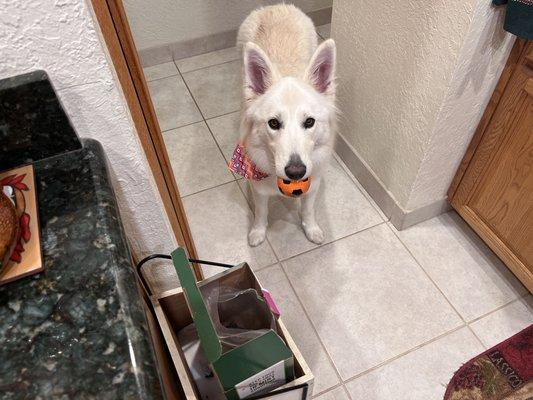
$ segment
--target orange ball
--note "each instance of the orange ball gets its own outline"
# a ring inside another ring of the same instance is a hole
[[[301,195],[306,193],[309,189],[311,182],[311,176],[305,179],[300,181],[291,181],[283,179],[278,177],[277,180],[277,184],[280,191],[283,194],[290,197],[297,197]]]

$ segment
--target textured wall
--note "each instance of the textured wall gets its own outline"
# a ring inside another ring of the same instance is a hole
[[[475,0],[398,1],[390,0],[371,2],[360,0],[334,0],[332,26],[332,36],[337,42],[338,50],[339,104],[342,115],[340,122],[340,131],[359,153],[400,205],[405,207],[407,202],[441,105],[446,94],[463,41],[471,20]]]
[[[87,3],[79,0],[0,0],[0,79],[38,69],[47,71],[76,130],[81,137],[89,137],[99,140],[103,145],[110,162],[110,168],[124,224],[135,250],[142,253],[171,250],[174,243],[168,221],[134,128],[119,87],[108,62]]]
[[[464,43],[446,96],[440,110],[416,178],[406,208],[415,209],[445,197],[448,188],[498,81],[513,44],[515,37],[502,29],[505,7],[493,7],[489,1],[479,1],[473,16],[471,26]]]
[[[442,200],[471,138],[498,79],[512,44],[512,37],[502,31],[501,10],[491,6],[488,0],[442,0],[427,2],[414,1],[400,2],[389,0],[378,2],[335,0],[333,8],[332,35],[338,46],[339,105],[342,113],[340,131],[402,209],[411,210]]]
[[[124,2],[128,17],[138,50],[179,42],[237,29],[247,14],[258,6],[279,3],[279,0],[189,0],[125,0]],[[331,7],[332,0],[295,0],[290,2],[300,7],[306,12]]]

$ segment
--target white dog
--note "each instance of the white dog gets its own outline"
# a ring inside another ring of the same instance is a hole
[[[301,215],[303,228],[308,239],[318,244],[324,240],[324,233],[316,222],[314,205],[324,166],[332,152],[336,114],[335,101],[335,70],[336,48],[333,40],[327,40],[317,47],[317,38],[315,28],[311,19],[293,5],[280,4],[257,9],[251,13],[242,24],[239,30],[237,43],[242,52],[244,63],[243,69],[244,101],[241,123],[241,139],[230,163],[230,168],[250,180],[255,206],[255,218],[248,237],[250,246],[256,246],[264,241],[268,222],[268,198],[280,194],[277,183],[277,177],[291,181],[302,181],[312,177],[310,188],[301,198]]]

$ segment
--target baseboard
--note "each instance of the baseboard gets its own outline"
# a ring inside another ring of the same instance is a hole
[[[142,66],[147,67],[171,61],[194,56],[202,54],[235,46],[237,34],[237,30],[233,30],[184,41],[172,43],[166,45],[144,49],[138,51]]]
[[[176,42],[144,49],[140,49],[138,52],[142,67],[147,67],[171,61],[198,55],[235,46],[237,34],[237,29],[184,41]],[[328,7],[323,9],[312,11],[306,14],[313,20],[315,26],[327,24],[331,22],[332,8]]]
[[[332,7],[329,7],[325,8],[309,12],[307,14],[312,20],[315,26],[319,26],[331,23],[332,11]]]
[[[356,151],[346,140],[340,133],[335,144],[335,150],[338,155],[355,177],[397,229],[401,230],[436,216],[451,209],[446,197],[419,208],[412,210],[405,210],[398,204],[393,195],[389,192],[367,164],[361,158]]]
[[[397,208],[390,217],[390,221],[398,230],[402,230],[417,224],[451,210],[452,208],[447,199],[448,198],[443,198],[422,207],[412,210],[407,211],[398,206]]]

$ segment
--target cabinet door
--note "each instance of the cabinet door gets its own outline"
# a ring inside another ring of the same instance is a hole
[[[482,132],[477,132],[473,142],[475,149],[469,148],[471,154],[467,154],[468,163],[453,193],[449,193],[452,205],[500,257],[528,288],[533,292],[533,47],[531,42],[523,42],[516,45],[521,46],[517,61],[502,79],[506,80],[503,85],[499,85],[498,101],[496,106],[492,105],[489,116],[485,115],[481,123],[483,128]]]

